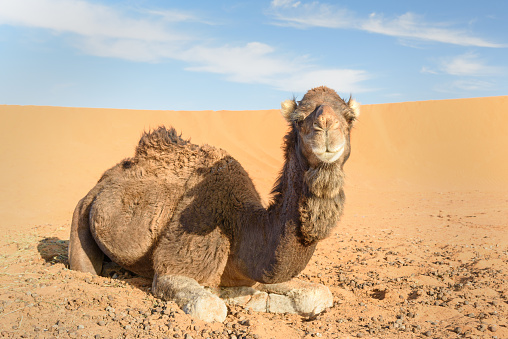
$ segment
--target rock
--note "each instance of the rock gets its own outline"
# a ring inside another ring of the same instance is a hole
[[[251,323],[249,319],[245,319],[247,320],[241,320],[240,323],[241,325],[246,326],[251,326]]]
[[[490,324],[492,325],[488,325],[490,326],[488,327],[491,332],[496,332],[498,330],[498,326],[495,324]]]

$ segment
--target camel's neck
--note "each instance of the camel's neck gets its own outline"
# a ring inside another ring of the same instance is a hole
[[[237,223],[238,227],[249,228],[237,233],[240,238],[236,248],[232,248],[236,269],[242,271],[243,275],[253,280],[266,283],[274,283],[288,280],[296,276],[304,269],[311,257],[318,241],[326,238],[341,216],[344,197],[342,188],[343,180],[342,169],[338,166],[330,166],[314,169],[310,168],[298,149],[296,132],[291,132],[286,136],[285,145],[285,163],[280,176],[273,190],[273,200],[268,209],[258,209],[246,212],[242,217],[242,221]]]

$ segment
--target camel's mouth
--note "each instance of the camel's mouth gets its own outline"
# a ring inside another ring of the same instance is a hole
[[[319,150],[314,149],[313,151],[317,158],[321,161],[327,163],[332,163],[339,159],[344,152],[345,148],[345,143],[344,143],[338,147],[336,151],[325,150],[324,152]]]

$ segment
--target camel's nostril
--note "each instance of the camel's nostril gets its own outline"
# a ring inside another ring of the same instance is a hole
[[[317,130],[324,130],[328,131],[329,130],[338,129],[340,125],[335,113],[331,107],[326,105],[323,105],[318,108],[317,113],[316,121],[313,127]]]

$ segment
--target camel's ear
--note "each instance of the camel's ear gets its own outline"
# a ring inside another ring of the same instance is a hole
[[[281,103],[281,113],[285,119],[289,122],[293,121],[292,114],[295,110],[297,106],[295,99],[291,99],[293,100],[286,100]]]
[[[355,100],[351,98],[350,98],[348,102],[348,105],[351,110],[352,110],[353,116],[350,117],[351,122],[352,122],[358,118],[360,114],[360,104]]]

